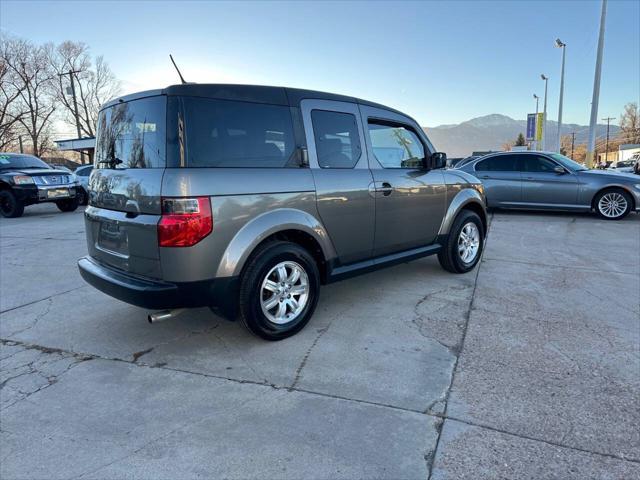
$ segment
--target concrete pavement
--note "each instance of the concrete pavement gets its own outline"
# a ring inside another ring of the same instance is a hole
[[[640,475],[640,216],[632,215],[622,222],[605,222],[586,215],[519,213],[495,213],[485,255],[478,269],[466,275],[452,275],[441,270],[433,257],[324,287],[316,314],[301,334],[274,344],[254,338],[237,324],[216,317],[207,308],[190,311],[174,320],[154,325],[146,324],[146,311],[118,302],[82,283],[74,262],[86,252],[81,211],[61,215],[54,206],[29,207],[21,219],[0,219],[0,478],[8,478],[488,478],[629,478]]]

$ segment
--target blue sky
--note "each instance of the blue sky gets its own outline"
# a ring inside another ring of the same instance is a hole
[[[588,124],[593,81],[601,1],[356,2],[176,2],[172,1],[152,2],[36,2],[3,0],[0,4],[0,26],[5,32],[39,42],[58,42],[69,39],[87,42],[94,54],[104,56],[117,76],[123,80],[123,93],[164,86],[178,81],[167,55],[172,52],[188,81],[268,84],[308,88],[352,95],[387,104],[413,115],[423,126],[456,123],[481,115],[499,112],[521,120],[536,108],[531,94],[544,94],[540,72],[549,75],[549,119],[557,119],[561,50],[553,47],[556,36],[567,42],[564,123]],[[619,117],[625,103],[640,99],[640,1],[609,0],[599,117]]]

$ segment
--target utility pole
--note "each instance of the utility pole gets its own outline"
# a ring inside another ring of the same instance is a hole
[[[606,117],[608,118],[603,118],[602,120],[607,122],[606,140],[605,157],[605,163],[608,162],[608,153],[609,133],[610,121],[615,119],[615,117]]]
[[[574,152],[575,136],[575,132],[573,132],[571,133],[572,137],[571,152],[571,158],[573,161],[574,157]]]
[[[24,153],[23,146],[22,135],[19,135],[18,137],[19,143],[20,153]]]
[[[544,151],[546,147],[546,143],[547,137],[546,133],[547,117],[547,93],[548,81],[549,77],[548,77],[543,74],[541,74],[541,79],[545,81],[544,105],[543,110],[543,120],[542,135],[541,148],[540,150]]]
[[[562,48],[562,58],[561,77],[559,99],[558,127],[557,153],[560,153],[561,143],[562,112],[563,108],[563,98],[564,82],[565,60],[566,44],[564,43],[558,38],[555,43],[557,48]]]
[[[602,59],[603,53],[607,0],[602,0],[600,27],[598,42],[596,64],[594,78],[593,96],[591,106],[590,126],[586,157],[587,168],[592,168],[594,160],[598,109],[600,87]]]
[[[69,70],[68,72],[61,73],[57,75],[61,76],[69,75],[70,79],[74,108],[74,113],[76,122],[77,132],[77,138],[80,139],[81,137],[81,130],[79,118],[78,108],[76,95],[75,88],[74,74],[80,73],[80,71],[73,70]],[[84,163],[84,153],[80,151],[81,159],[81,163],[85,164]]]
[[[536,101],[535,119],[534,126],[534,150],[538,150],[538,143],[536,139],[537,137],[537,131],[538,111],[539,97],[538,95],[534,93],[533,96]]]

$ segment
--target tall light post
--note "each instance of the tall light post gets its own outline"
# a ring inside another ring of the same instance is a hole
[[[547,137],[546,133],[547,115],[547,96],[548,80],[550,78],[541,73],[541,78],[545,83],[544,101],[543,112],[543,118],[542,135],[541,146],[540,150],[545,151],[545,145]]]
[[[561,132],[562,120],[563,98],[564,80],[565,62],[566,44],[564,43],[558,38],[555,42],[556,48],[562,48],[562,59],[561,76],[560,89],[559,100],[558,123],[558,133],[557,148],[557,152],[560,153],[561,145]]]
[[[537,134],[537,130],[538,112],[539,96],[537,96],[534,92],[533,97],[536,101],[535,118],[534,140],[534,150],[538,150]]]
[[[607,0],[602,0],[600,27],[598,42],[596,63],[594,79],[593,95],[592,99],[591,108],[590,125],[588,142],[587,147],[586,160],[587,168],[592,168],[594,163],[594,157],[596,134],[598,109],[600,86],[602,58],[603,54],[605,26]]]

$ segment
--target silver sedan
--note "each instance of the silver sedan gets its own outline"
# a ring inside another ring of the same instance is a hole
[[[483,156],[464,165],[459,169],[472,174],[481,180],[484,186],[488,207],[501,208],[547,210],[594,211],[602,218],[613,220],[623,219],[630,211],[640,211],[640,179],[637,175],[598,170],[590,170],[566,157],[556,153],[528,151],[526,152],[502,152]]]

